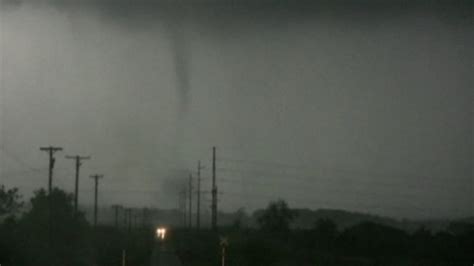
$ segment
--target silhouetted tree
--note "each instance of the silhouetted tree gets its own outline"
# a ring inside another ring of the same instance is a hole
[[[355,256],[363,256],[363,257],[379,259],[381,258],[386,259],[398,257],[402,254],[406,254],[408,250],[407,244],[409,240],[408,234],[402,230],[387,226],[370,222],[364,222],[347,229],[342,233],[338,239],[339,246],[344,254]]]
[[[0,187],[0,265],[21,265],[20,261],[22,257],[21,251],[20,251],[16,237],[16,233],[18,229],[18,223],[15,215],[23,204],[21,201],[21,197],[17,188],[7,189],[2,184]]]
[[[88,224],[82,212],[78,213],[74,211],[72,195],[58,189],[53,189],[50,195],[42,189],[35,192],[30,201],[30,208],[21,216],[16,217],[11,215],[0,221],[0,266],[31,266],[41,265],[56,266],[119,265],[123,248],[127,250],[128,264],[133,265],[148,265],[154,241],[154,235],[152,231],[138,230],[131,233],[125,233],[112,226],[100,226],[94,230]],[[9,214],[19,205],[11,203],[12,199],[19,200],[18,190],[11,190],[7,194],[2,186],[3,199],[9,199],[2,202]]]
[[[474,223],[464,222],[460,221],[462,222],[453,222],[449,223],[448,228],[447,226],[447,231],[455,235],[461,235],[470,232],[474,231]]]
[[[276,201],[270,202],[266,209],[263,212],[257,219],[259,225],[262,230],[270,232],[288,232],[290,228],[290,223],[294,220],[295,216],[294,212],[288,207],[287,203],[283,200],[278,200]]]
[[[0,217],[4,216],[5,215],[12,215],[16,213],[22,206],[23,204],[21,201],[21,197],[18,192],[17,188],[6,189],[4,185],[0,185]]]
[[[27,254],[28,264],[33,265],[87,265],[90,259],[90,249],[88,225],[82,213],[76,214],[73,205],[73,196],[58,189],[53,189],[49,196],[44,189],[35,192],[34,197],[30,200],[31,204],[31,208],[23,217],[20,222],[19,236],[24,249]],[[52,227],[50,236],[49,226]]]
[[[244,208],[240,208],[236,211],[234,220],[232,226],[232,228],[235,230],[240,230],[242,227],[245,221],[248,217],[248,216]]]

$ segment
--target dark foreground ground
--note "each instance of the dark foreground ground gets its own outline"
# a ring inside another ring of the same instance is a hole
[[[357,226],[338,232],[328,228],[317,228],[310,230],[294,230],[282,233],[274,232],[266,232],[255,229],[223,229],[217,234],[209,231],[205,232],[196,232],[183,230],[176,232],[173,245],[175,253],[184,266],[214,266],[221,265],[221,248],[219,244],[221,237],[225,236],[229,244],[226,250],[226,266],[364,266],[449,266],[474,265],[474,231],[465,232],[457,235],[453,233],[444,232],[432,233],[421,229],[411,234],[392,228],[369,223],[363,223]]]
[[[228,244],[226,251],[226,266],[392,266],[457,266],[474,265],[474,227],[472,223],[453,223],[441,231],[431,231],[423,227],[408,232],[388,225],[367,221],[341,228],[332,220],[327,218],[315,220],[312,227],[305,229],[297,229],[291,226],[293,219],[292,211],[282,202],[271,203],[263,212],[256,227],[249,227],[244,223],[237,221],[230,227],[220,227],[218,231],[175,228],[168,228],[166,240],[161,243],[157,241],[153,225],[144,223],[128,223],[128,226],[93,226],[88,223],[82,213],[75,213],[70,195],[55,188],[49,196],[44,190],[39,190],[31,200],[31,209],[21,215],[7,217],[0,221],[0,266],[105,266],[122,265],[122,254],[126,253],[126,266],[221,266],[221,239],[226,237]]]
[[[153,250],[151,257],[151,266],[182,266],[182,264],[175,252],[175,251],[172,247],[171,248],[169,243],[165,242],[156,242],[156,244]]]

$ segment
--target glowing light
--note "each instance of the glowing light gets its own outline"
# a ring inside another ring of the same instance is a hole
[[[165,238],[166,233],[166,229],[164,228],[157,228],[156,231],[156,237],[161,240],[164,240]]]

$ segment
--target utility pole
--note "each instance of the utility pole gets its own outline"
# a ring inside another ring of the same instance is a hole
[[[187,195],[186,190],[184,187],[180,192],[179,196],[180,200],[179,205],[180,203],[180,209],[182,213],[183,217],[182,215],[183,223],[183,227],[186,227],[187,223],[186,207],[186,203]]]
[[[52,196],[51,198],[52,185],[53,171],[55,163],[54,153],[60,151],[64,150],[63,149],[62,147],[56,147],[51,146],[47,147],[40,147],[40,150],[48,152],[49,157],[48,186],[48,243],[51,248],[52,244],[53,241],[52,238],[53,232],[52,234],[53,223]]]
[[[128,215],[128,230],[130,234],[132,227],[132,209],[130,208],[127,209]]]
[[[146,227],[148,224],[148,210],[147,208],[143,208],[142,213],[142,227],[145,228],[146,228]]]
[[[198,161],[197,181],[197,202],[196,207],[197,205],[196,220],[196,225],[197,229],[200,229],[200,204],[201,188],[200,190],[201,177],[200,175],[201,169],[205,169],[201,166],[201,161]]]
[[[123,210],[123,228],[126,229],[127,227],[127,210],[125,207]]]
[[[48,194],[51,194],[52,186],[53,171],[55,163],[54,153],[58,151],[62,151],[64,149],[61,147],[56,147],[51,146],[47,147],[40,147],[40,150],[48,152],[49,156],[49,166],[48,185]]]
[[[137,212],[136,212],[134,218],[134,220],[135,228],[139,229],[137,228],[139,228],[139,224],[140,214]]]
[[[114,210],[114,219],[115,217],[114,222],[115,222],[114,224],[116,228],[118,228],[118,224],[119,210],[122,207],[119,205],[112,205],[112,207]]]
[[[212,152],[212,197],[211,212],[212,210],[211,224],[212,230],[217,231],[217,196],[216,175],[216,148],[214,145]]]
[[[192,189],[192,176],[190,173],[189,177],[188,188],[188,197],[189,203],[188,210],[189,228],[192,228],[192,194],[193,196]]]
[[[82,156],[77,155],[73,156],[65,156],[66,159],[74,159],[75,161],[76,172],[75,173],[75,185],[74,204],[74,210],[77,215],[78,209],[78,192],[79,180],[79,176],[80,166],[82,165],[82,161],[85,160],[89,160],[90,158],[90,156]]]
[[[103,175],[96,174],[94,175],[89,176],[94,179],[95,185],[94,202],[94,227],[98,226],[97,225],[98,207],[98,180],[104,177],[103,176]]]

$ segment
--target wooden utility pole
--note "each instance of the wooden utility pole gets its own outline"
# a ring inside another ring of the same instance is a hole
[[[125,207],[123,210],[123,226],[125,230],[127,227],[127,210]]]
[[[188,186],[188,199],[189,201],[188,210],[189,228],[192,228],[192,194],[193,196],[192,189],[192,176],[190,173],[189,177]]]
[[[180,207],[179,207],[181,211],[183,216],[182,215],[183,223],[183,227],[186,227],[187,223],[186,204],[187,195],[185,187],[183,187],[179,194],[180,203],[179,201],[179,203]]]
[[[65,156],[66,159],[74,159],[75,161],[75,185],[74,204],[74,210],[77,215],[78,209],[78,194],[79,180],[79,176],[80,166],[82,165],[82,161],[85,160],[89,160],[90,158],[90,156],[82,156],[77,155],[73,156]]]
[[[103,176],[103,175],[96,174],[94,175],[89,176],[94,179],[95,184],[94,199],[94,227],[98,226],[97,225],[98,209],[98,180],[104,177]]]
[[[145,228],[147,227],[148,223],[148,214],[149,216],[148,210],[147,208],[143,208],[142,213],[142,227]]]
[[[118,228],[118,224],[119,210],[122,207],[119,205],[112,205],[112,207],[114,210],[114,224],[116,228]]]
[[[132,209],[130,208],[127,209],[128,215],[128,231],[130,234],[132,227]]]
[[[212,152],[212,191],[211,189],[212,194],[212,198],[211,211],[212,211],[211,224],[212,230],[217,231],[217,196],[216,175],[216,147],[213,147]]]
[[[49,163],[48,182],[48,194],[51,194],[52,187],[53,171],[55,163],[54,153],[58,151],[62,151],[64,149],[61,147],[56,147],[51,146],[47,147],[40,147],[40,150],[48,152],[49,156]]]
[[[139,212],[135,212],[134,221],[135,228],[139,229],[138,228],[140,227],[139,224],[140,215]]]
[[[52,190],[53,169],[54,169],[55,162],[54,153],[60,151],[64,150],[63,149],[62,147],[56,147],[51,146],[47,147],[40,147],[40,150],[48,152],[49,157],[48,186],[48,244],[51,248],[53,240],[52,239],[53,235],[52,231],[53,225],[53,207],[51,194]]]
[[[197,182],[197,198],[196,209],[197,207],[196,216],[196,225],[197,229],[200,229],[200,205],[201,187],[200,189],[201,183],[201,174],[200,176],[201,169],[205,169],[201,166],[201,161],[198,161]]]

